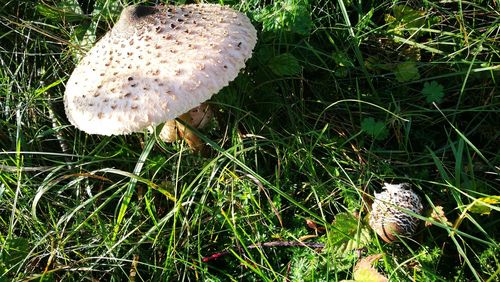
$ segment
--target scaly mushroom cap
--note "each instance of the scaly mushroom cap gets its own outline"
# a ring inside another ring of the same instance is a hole
[[[64,100],[66,113],[70,122],[78,128],[88,133],[106,135],[126,134],[141,131],[151,125],[156,125],[175,118],[204,102],[234,79],[250,57],[256,42],[256,31],[246,16],[227,7],[210,4],[175,6],[131,6],[124,9],[117,23],[88,53],[76,67],[67,83]]]
[[[395,185],[384,183],[384,190],[380,193],[375,193],[375,197],[369,219],[369,224],[385,242],[390,243],[396,240],[398,236],[410,236],[414,234],[417,229],[420,220],[404,211],[406,209],[418,214],[422,214],[423,206],[420,197],[412,191],[408,183],[397,184]]]

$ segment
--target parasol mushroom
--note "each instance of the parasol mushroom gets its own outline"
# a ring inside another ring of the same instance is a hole
[[[406,183],[398,184],[392,184],[384,183],[383,191],[380,193],[375,193],[375,197],[369,219],[369,224],[385,242],[390,243],[403,236],[412,236],[415,232],[419,224],[420,220],[404,210],[408,210],[416,214],[422,214],[423,206],[420,198],[415,192],[411,190],[410,184]]]
[[[256,42],[256,30],[245,15],[225,6],[210,4],[194,4],[174,7],[161,5],[150,7],[135,5],[124,8],[118,21],[112,29],[100,39],[75,68],[67,83],[64,99],[66,113],[70,122],[81,130],[91,134],[116,135],[140,132],[147,128],[176,118],[207,100],[234,79],[250,57]]]

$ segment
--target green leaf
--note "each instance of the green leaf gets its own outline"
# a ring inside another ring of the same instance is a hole
[[[393,8],[393,12],[395,17],[403,27],[410,28],[418,28],[425,24],[425,11],[419,11],[411,8],[411,7],[404,5],[395,5]]]
[[[3,247],[3,251],[0,254],[0,270],[9,269],[18,266],[22,263],[25,258],[29,255],[30,249],[30,242],[25,238],[20,237],[18,238],[14,238],[7,240]]]
[[[368,118],[364,118],[361,124],[361,127],[362,131],[363,131],[377,140],[382,140],[387,138],[389,134],[388,130],[383,122],[379,121],[375,121],[374,118],[370,117]]]
[[[283,30],[300,34],[306,36],[310,34],[313,24],[309,7],[308,1],[284,0],[279,1],[274,1],[274,6],[267,6],[257,12],[254,19],[262,23],[263,29],[265,31],[276,31]]]
[[[62,22],[76,22],[89,19],[82,13],[77,1],[62,1],[56,6],[51,6],[44,3],[40,3],[36,5],[36,9],[38,13],[39,13],[46,18],[53,21]]]
[[[358,22],[356,25],[356,29],[358,32],[359,33],[366,28],[369,28],[371,23],[372,23],[372,19],[374,12],[374,8],[371,8]]]
[[[354,65],[347,54],[343,52],[340,51],[332,53],[332,57],[333,59],[339,66],[344,67],[354,67]]]
[[[432,83],[425,82],[423,88],[421,92],[426,98],[427,103],[437,102],[436,103],[442,102],[441,101],[444,95],[443,89],[445,88],[442,85],[435,81],[430,82]]]
[[[272,70],[272,72],[279,76],[291,76],[299,74],[301,71],[301,67],[298,61],[291,53],[285,53],[270,59],[268,63],[268,67]]]
[[[500,196],[488,196],[490,197],[485,197],[476,199],[472,204],[473,205],[469,208],[470,212],[482,215],[488,215],[491,213],[491,209],[488,205],[496,205],[500,204]]]
[[[354,216],[347,212],[337,214],[331,228],[330,232],[328,232],[328,247],[335,253],[339,255],[345,256],[353,250],[361,247],[367,244],[370,240],[370,229],[363,227],[359,230],[359,224],[358,220]]]
[[[396,66],[395,74],[397,81],[402,82],[404,82],[416,80],[420,78],[419,72],[415,62],[411,61],[407,61],[400,64]]]
[[[425,23],[426,19],[425,15],[425,11],[421,11],[415,10],[408,6],[404,5],[395,5],[393,8],[393,15],[387,14],[384,15],[385,22],[387,23],[390,32],[395,34],[402,35],[405,29],[414,28],[418,28],[422,27]],[[420,34],[416,33],[412,36],[417,36]]]
[[[341,51],[336,52],[332,53],[332,58],[336,63],[338,66],[335,70],[334,74],[338,77],[342,77],[342,78],[347,76],[350,68],[354,67],[353,63],[350,59],[347,54]]]

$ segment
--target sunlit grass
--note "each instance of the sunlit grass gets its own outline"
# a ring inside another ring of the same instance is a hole
[[[353,280],[357,262],[372,254],[385,254],[374,266],[378,272],[394,281],[497,281],[500,274],[499,235],[498,132],[499,11],[488,1],[445,3],[381,2],[378,6],[346,1],[231,1],[226,3],[248,14],[260,34],[253,56],[236,80],[209,101],[217,113],[209,128],[195,131],[209,148],[202,154],[194,154],[182,140],[168,145],[151,132],[109,137],[88,135],[72,127],[65,117],[62,99],[66,80],[82,54],[113,25],[122,8],[120,1],[101,1],[83,13],[76,0],[59,1],[8,1],[0,10],[0,281],[44,280],[165,281],[193,280],[326,281]],[[374,191],[379,191],[382,183],[410,182],[425,202],[426,213],[419,217],[427,223],[412,237],[387,245],[368,227],[367,218]],[[437,87],[427,89],[437,103],[428,102],[423,92],[426,83]],[[428,216],[441,208],[449,223]],[[268,242],[291,243],[287,246],[257,247]],[[297,246],[298,242],[314,243],[324,247]]]

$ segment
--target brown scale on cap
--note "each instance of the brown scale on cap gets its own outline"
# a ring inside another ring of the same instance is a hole
[[[117,23],[88,53],[76,68],[67,83],[64,100],[67,115],[71,123],[87,133],[107,135],[125,134],[142,131],[149,126],[153,126],[175,118],[204,102],[234,79],[250,57],[256,42],[256,31],[246,16],[227,7],[210,4],[198,4],[179,7],[167,6],[131,6],[124,9]]]
[[[423,210],[423,206],[420,198],[416,193],[412,191],[409,183],[395,184],[396,185],[384,183],[383,191],[380,193],[375,193],[375,197],[369,219],[369,224],[384,241],[388,243],[395,241],[400,237],[411,236],[416,232],[419,224],[419,219],[409,214],[405,209],[417,214],[421,214]]]

